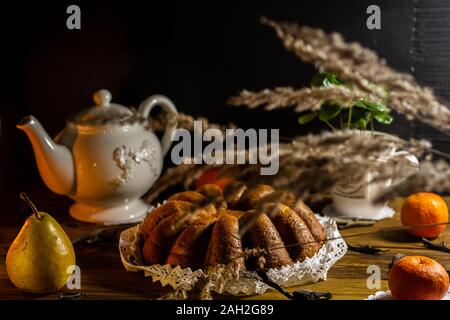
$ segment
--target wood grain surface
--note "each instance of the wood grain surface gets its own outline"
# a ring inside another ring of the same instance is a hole
[[[396,231],[380,233],[373,233],[378,231],[401,226],[397,212],[394,218],[381,221],[370,227],[360,227],[342,230],[342,234],[351,245],[364,245],[368,244],[390,250],[381,255],[371,255],[348,251],[346,255],[332,267],[328,275],[328,280],[300,287],[304,289],[332,292],[334,299],[364,299],[378,290],[368,290],[366,283],[368,276],[366,268],[370,265],[378,265],[381,269],[382,278],[380,290],[388,290],[387,279],[388,266],[395,254],[400,253],[408,255],[425,255],[436,259],[446,267],[450,268],[450,254],[424,248],[421,242],[411,237],[404,231]],[[116,244],[76,247],[77,263],[81,269],[81,290],[84,295],[82,299],[146,299],[157,298],[168,291],[150,280],[140,273],[126,272],[122,266]],[[38,296],[23,293],[17,290],[8,279],[5,268],[5,258],[9,246],[19,230],[22,222],[20,218],[16,218],[14,223],[0,225],[0,299],[59,299],[62,291],[54,294]],[[61,222],[64,228],[72,239],[98,228],[98,226],[80,223],[73,220],[66,214],[68,201],[46,191],[47,198],[43,197],[39,200],[44,204],[42,210],[50,213]],[[286,299],[281,294],[273,291],[260,295],[247,297],[217,296],[218,299]],[[397,199],[390,204],[398,211],[403,199]],[[438,240],[450,241],[450,233],[448,229]],[[298,289],[294,287],[287,291]]]

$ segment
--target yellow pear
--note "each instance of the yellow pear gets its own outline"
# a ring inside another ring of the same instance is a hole
[[[75,253],[71,241],[57,221],[48,214],[44,212],[39,212],[34,205],[28,198],[24,192],[19,195],[32,208],[33,213],[27,220],[9,249],[6,259],[6,267],[9,278],[16,287],[23,291],[33,293],[48,293],[56,291],[66,285],[69,276],[68,267],[75,264]]]

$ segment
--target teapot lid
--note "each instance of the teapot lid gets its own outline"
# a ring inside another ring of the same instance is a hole
[[[131,109],[118,104],[111,103],[112,95],[108,90],[103,89],[96,92],[93,97],[96,105],[85,110],[75,115],[72,119],[75,124],[89,125],[120,124],[137,121],[138,117],[137,113]]]

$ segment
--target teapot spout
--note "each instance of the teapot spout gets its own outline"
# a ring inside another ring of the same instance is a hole
[[[32,145],[40,175],[47,186],[55,193],[63,195],[69,195],[74,192],[75,186],[75,176],[74,163],[71,151],[66,146],[57,144],[51,139],[38,120],[34,117],[30,115],[25,117],[16,127],[25,132]]]

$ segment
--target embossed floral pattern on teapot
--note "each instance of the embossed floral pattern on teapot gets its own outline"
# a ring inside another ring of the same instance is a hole
[[[155,182],[161,173],[163,164],[163,157],[170,147],[172,133],[176,127],[176,121],[169,123],[162,138],[161,143],[148,126],[148,116],[154,106],[159,105],[167,112],[177,115],[176,108],[168,98],[158,95],[151,96],[142,103],[137,111],[111,102],[111,94],[106,90],[100,90],[93,96],[97,105],[76,115],[69,120],[65,129],[53,140],[47,134],[37,119],[32,116],[26,117],[16,126],[26,133],[32,144],[41,177],[50,189],[56,193],[69,196],[77,202],[70,207],[70,214],[76,219],[87,222],[110,224],[130,223],[142,220],[149,208],[140,198]]]

